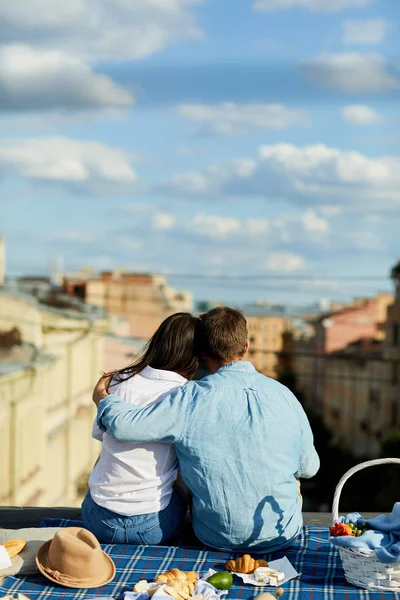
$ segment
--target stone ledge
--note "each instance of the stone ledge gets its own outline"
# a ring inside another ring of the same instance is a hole
[[[56,507],[0,507],[0,527],[4,528],[17,529],[27,527],[34,527],[38,526],[41,520],[46,517],[51,518],[74,519],[80,519],[80,508]],[[327,526],[331,524],[331,514],[324,512],[303,512],[304,525]],[[372,513],[363,513],[363,516],[367,519],[377,515]]]

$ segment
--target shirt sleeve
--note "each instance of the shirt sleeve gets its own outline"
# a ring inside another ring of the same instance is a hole
[[[110,395],[101,400],[98,406],[97,424],[100,430],[106,432],[120,442],[142,442],[159,441],[169,443],[177,443],[182,437],[186,428],[188,403],[187,399],[188,393],[184,385],[175,392],[164,396],[153,403],[144,407],[139,407],[123,402],[118,395]]]
[[[314,439],[310,424],[306,414],[300,403],[291,391],[287,388],[285,395],[291,399],[299,418],[301,431],[301,448],[298,471],[295,475],[299,478],[311,478],[318,472],[320,465],[320,460],[317,452],[314,446]]]
[[[299,463],[298,476],[300,478],[311,478],[318,472],[320,465],[320,460],[317,452],[314,446],[313,434],[307,417],[301,405],[299,405],[302,419],[302,449]]]

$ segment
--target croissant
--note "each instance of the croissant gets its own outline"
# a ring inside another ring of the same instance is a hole
[[[225,565],[225,569],[232,572],[242,573],[247,574],[252,573],[256,569],[260,567],[267,567],[268,565],[267,561],[263,560],[254,560],[250,555],[246,554],[244,556],[239,558],[235,560],[229,560]]]
[[[189,571],[184,574],[186,574],[186,578],[188,582],[193,584],[197,581],[199,577],[199,573],[193,571]]]
[[[7,541],[2,544],[5,548],[10,558],[13,558],[23,550],[27,544],[28,543],[24,540],[20,539],[12,539]]]
[[[176,581],[184,585],[191,583],[195,583],[199,577],[199,573],[192,571],[186,572],[186,573],[178,569],[174,568],[161,575],[156,578],[156,582],[164,583],[168,583]]]
[[[156,578],[156,582],[159,582],[166,583],[173,580],[179,579],[186,580],[185,574],[181,571],[179,569],[173,568],[165,573],[161,575],[160,575]]]
[[[187,590],[179,587],[173,586],[169,584],[165,586],[165,592],[175,600],[189,600],[190,596],[190,595]]]

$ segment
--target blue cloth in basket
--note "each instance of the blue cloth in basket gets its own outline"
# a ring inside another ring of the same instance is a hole
[[[368,530],[359,537],[348,536],[330,537],[330,541],[335,545],[340,547],[361,548],[374,550],[379,560],[384,563],[396,563],[400,564],[400,502],[396,502],[390,515],[381,515],[372,519],[365,521],[359,513],[351,513],[345,517],[341,517],[338,521],[343,522],[351,522],[357,525],[367,522],[372,529]]]

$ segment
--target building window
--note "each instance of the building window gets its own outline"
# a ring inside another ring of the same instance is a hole
[[[399,329],[399,325],[398,323],[394,323],[393,325],[392,332],[392,342],[393,346],[398,346],[399,344],[400,335],[398,334],[400,333]]]
[[[255,338],[254,337],[250,337],[249,340],[250,343],[254,343],[255,342]]]

